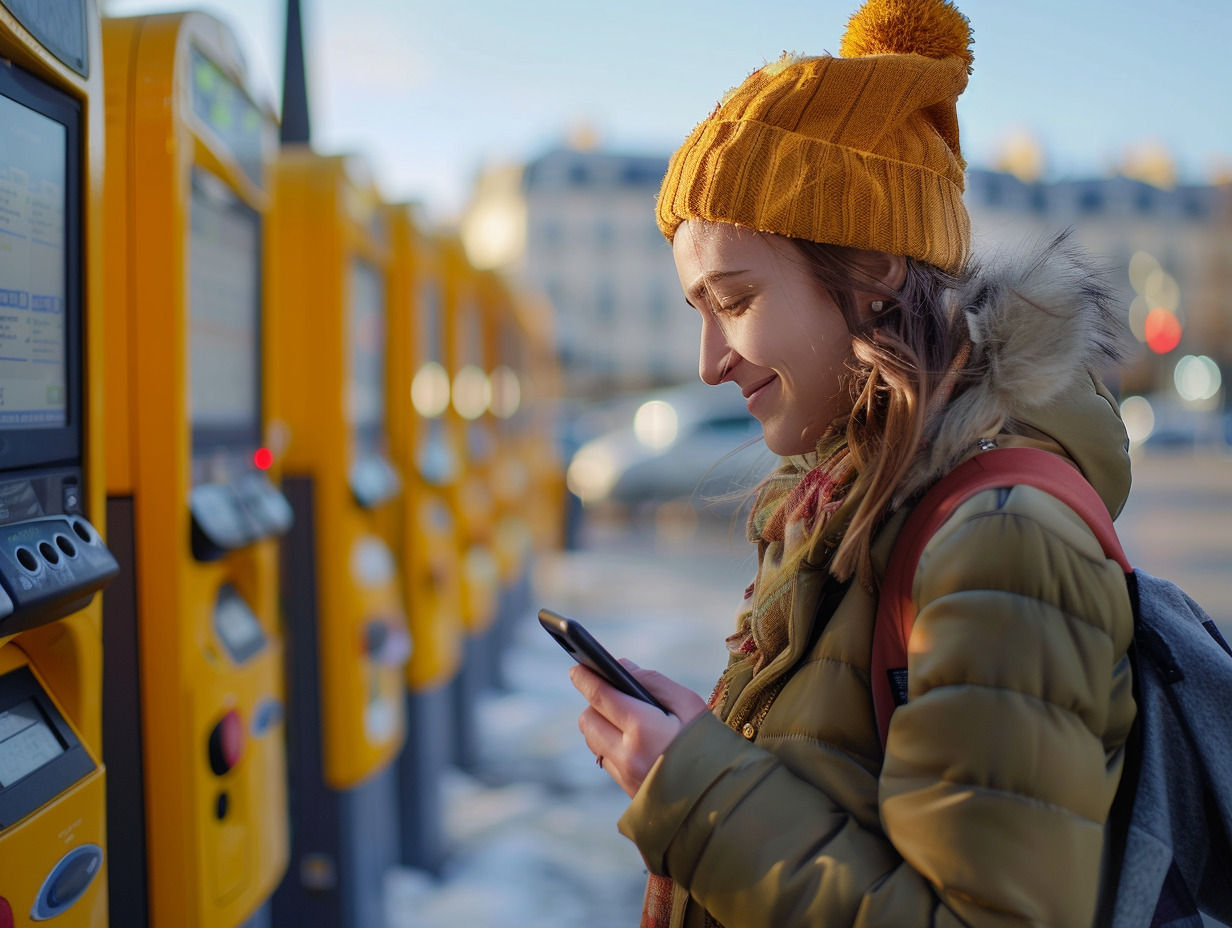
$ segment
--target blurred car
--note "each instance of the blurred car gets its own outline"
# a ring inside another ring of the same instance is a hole
[[[634,402],[622,402],[623,420],[605,432],[583,443],[573,456],[567,471],[568,488],[587,505],[613,503],[628,506],[681,499],[722,510],[735,509],[778,460],[763,444],[761,425],[747,410],[744,399],[734,384],[715,387],[697,383],[636,397]]]

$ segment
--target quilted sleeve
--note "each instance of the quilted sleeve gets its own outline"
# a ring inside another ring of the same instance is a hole
[[[1069,508],[1042,491],[1023,487],[983,492],[961,507],[925,548],[913,585],[917,616],[909,646],[909,702],[893,714],[881,778],[881,816],[887,834],[908,865],[927,879],[961,923],[1089,927],[1093,917],[1099,883],[1103,827],[1119,779],[1121,750],[1134,713],[1125,654],[1132,632],[1132,614],[1124,578],[1116,564],[1106,560],[1089,529]]]

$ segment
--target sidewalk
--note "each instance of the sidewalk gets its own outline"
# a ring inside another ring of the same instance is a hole
[[[707,696],[726,660],[724,640],[754,565],[741,530],[715,518],[694,535],[687,532],[688,523],[631,532],[591,527],[584,550],[559,554],[537,566],[533,601],[503,661],[508,692],[488,692],[479,704],[480,764],[475,776],[451,770],[446,783],[446,830],[452,855],[439,882],[413,870],[392,874],[387,881],[387,928],[630,928],[639,922],[646,870],[634,846],[615,827],[628,798],[596,765],[576,726],[585,703],[568,682],[569,657],[541,630],[533,612],[542,604],[578,618],[615,654],[660,670]]]

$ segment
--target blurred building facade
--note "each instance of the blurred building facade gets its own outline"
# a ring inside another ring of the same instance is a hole
[[[541,290],[555,307],[557,336],[567,397],[586,398],[695,380],[700,322],[681,295],[671,251],[654,221],[654,201],[667,166],[668,157],[623,154],[577,147],[559,147],[519,168],[492,167],[478,179],[472,200],[462,222],[462,235],[472,261],[504,270],[524,284]]]
[[[653,202],[667,165],[667,156],[628,155],[579,146],[561,146],[522,166],[492,167],[479,176],[461,231],[473,263],[502,269],[547,296],[554,307],[567,396],[580,399],[695,379],[699,321],[682,298],[670,251],[654,223]],[[1210,356],[1222,368],[1226,384],[1232,374],[1232,184],[1177,184],[1170,164],[1160,159],[1106,178],[1044,181],[1039,153],[1024,143],[1001,170],[970,170],[965,198],[972,217],[974,250],[978,256],[1068,230],[1107,267],[1138,350],[1115,384],[1121,393],[1148,393],[1168,386],[1178,359],[1187,354]],[[1163,352],[1150,350],[1145,343],[1161,322],[1177,343]]]
[[[1232,371],[1232,186],[1177,184],[1157,168],[1150,181],[1121,175],[1104,178],[1045,182],[1007,172],[970,170],[965,197],[973,223],[973,248],[977,254],[993,252],[1071,229],[1074,238],[1106,266],[1137,348],[1133,359],[1120,376],[1121,393],[1148,393],[1168,389],[1177,361],[1185,355],[1209,355],[1228,376]]]

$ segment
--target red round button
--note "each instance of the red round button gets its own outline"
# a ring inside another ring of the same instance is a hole
[[[242,755],[244,737],[243,724],[237,711],[233,709],[226,713],[210,733],[208,746],[210,766],[213,772],[220,776],[226,773],[238,763]]]

